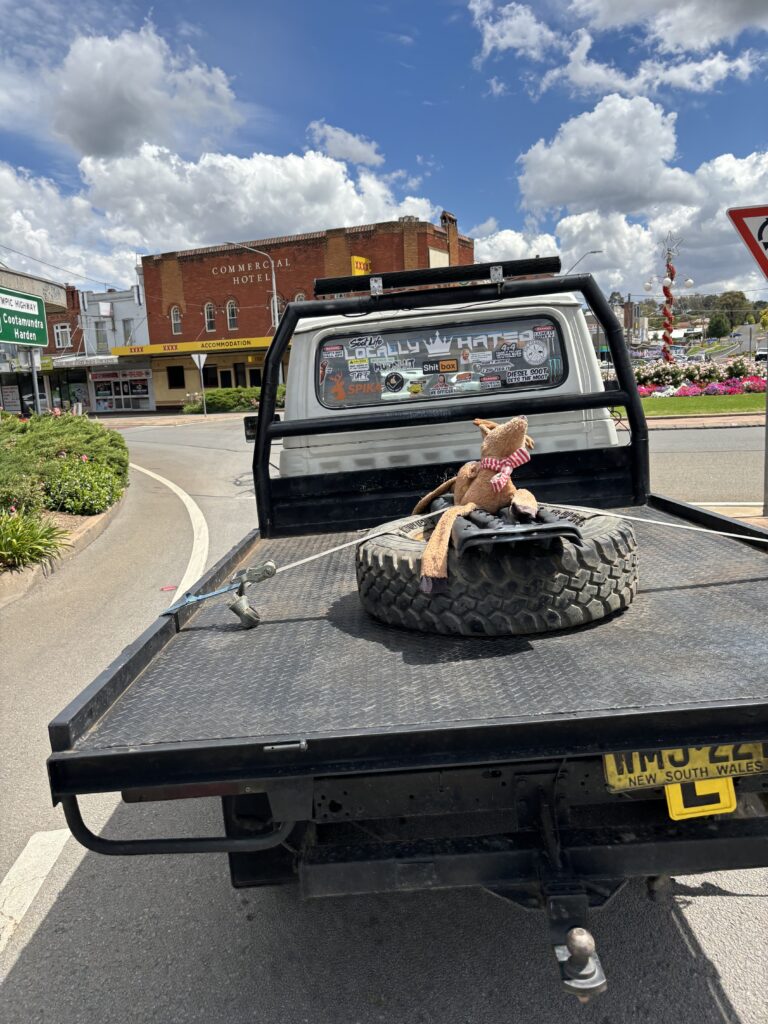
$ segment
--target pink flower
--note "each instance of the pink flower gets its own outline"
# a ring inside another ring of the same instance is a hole
[[[82,462],[86,463],[89,461],[87,455],[83,454],[80,458]]]

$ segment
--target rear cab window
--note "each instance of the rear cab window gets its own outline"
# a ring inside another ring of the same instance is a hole
[[[327,409],[345,409],[376,406],[389,402],[418,402],[524,390],[555,388],[565,380],[568,370],[562,334],[557,322],[548,316],[536,315],[478,322],[416,326],[398,330],[377,330],[369,332],[325,337],[317,350],[315,376],[317,400]]]

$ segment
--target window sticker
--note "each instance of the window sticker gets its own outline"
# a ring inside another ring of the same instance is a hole
[[[558,387],[568,374],[562,337],[558,325],[548,317],[510,317],[504,320],[413,328],[330,337],[318,347],[316,387],[320,403],[328,409],[369,407],[388,402],[419,402],[493,392]]]

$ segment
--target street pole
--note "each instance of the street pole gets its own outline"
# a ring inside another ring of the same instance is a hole
[[[203,374],[203,368],[200,364],[199,369],[200,382],[204,417],[207,417],[207,410],[206,403],[205,388]]]
[[[31,368],[32,383],[35,411],[37,415],[41,415],[41,407],[40,398],[37,375],[37,360],[39,357],[39,353],[35,348],[29,352]]]
[[[235,248],[246,250],[265,257],[269,260],[271,272],[271,293],[270,306],[273,336],[277,328],[279,316],[278,299],[276,285],[275,264],[273,259],[269,253],[241,243],[228,242],[227,244]]]

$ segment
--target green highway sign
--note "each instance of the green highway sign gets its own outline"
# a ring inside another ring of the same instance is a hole
[[[44,300],[33,295],[0,288],[0,343],[44,347],[48,344],[47,327]]]

